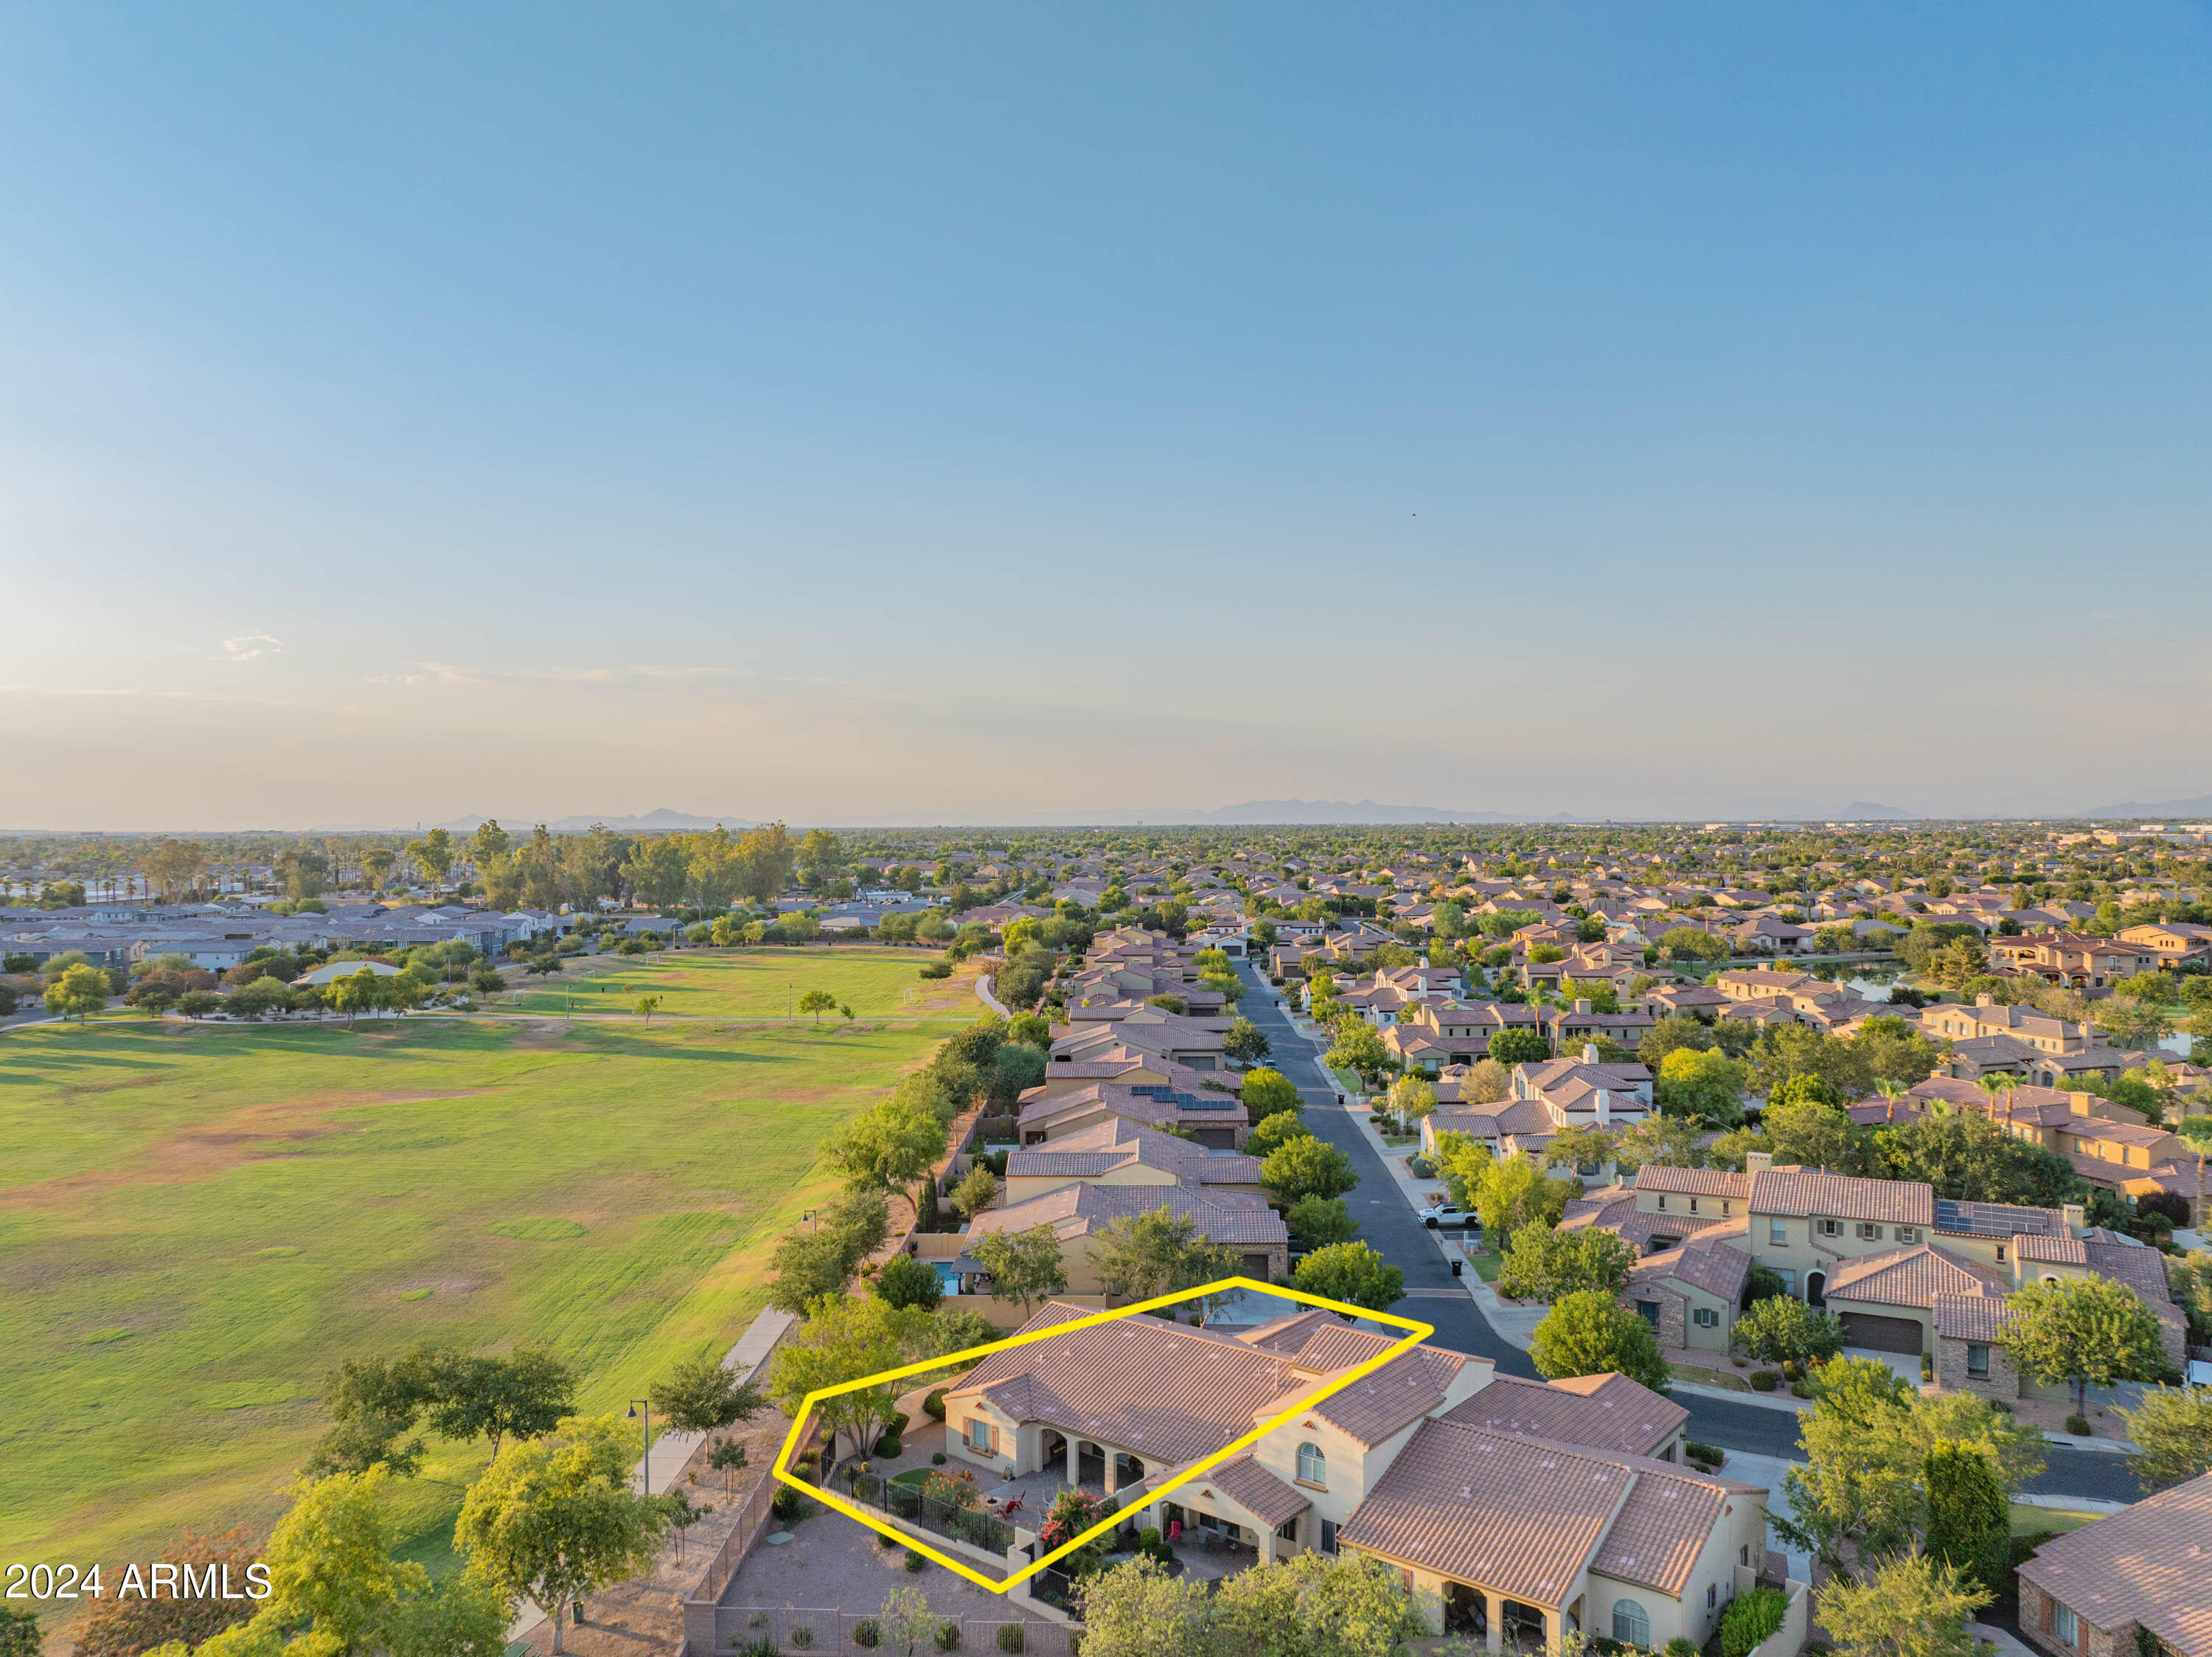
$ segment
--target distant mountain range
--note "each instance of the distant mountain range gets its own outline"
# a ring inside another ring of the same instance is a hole
[[[528,813],[496,813],[496,819],[511,833],[527,834],[540,820],[553,832],[582,832],[599,824],[626,833],[641,833],[710,831],[718,825],[733,831],[757,825],[757,820],[735,816],[716,817],[696,816],[660,807],[638,817],[574,815],[556,819],[541,819]],[[438,823],[420,825],[418,829],[442,828],[460,836],[471,833],[492,815],[475,813]],[[308,832],[417,832],[391,825],[346,824],[317,825]]]
[[[2192,798],[2151,802],[2134,801],[2094,807],[2077,814],[2086,819],[2115,818],[2157,819],[2170,817],[2199,819],[2212,817],[2212,794]]]

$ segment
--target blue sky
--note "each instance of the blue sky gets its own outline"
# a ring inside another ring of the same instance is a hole
[[[1942,810],[2042,812],[2211,789],[2212,15],[2205,7],[1270,6],[12,9],[0,17],[0,824],[208,826],[676,808],[804,819],[975,817],[1298,795],[1589,813],[1822,811],[1856,799]]]

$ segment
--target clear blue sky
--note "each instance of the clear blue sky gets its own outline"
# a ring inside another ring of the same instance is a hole
[[[1588,813],[1822,811],[1854,799],[1946,810],[2046,811],[2212,790],[2212,13],[2204,6],[1302,6],[14,7],[0,16],[0,825],[221,825],[678,808],[817,820],[1187,805],[1287,795]]]

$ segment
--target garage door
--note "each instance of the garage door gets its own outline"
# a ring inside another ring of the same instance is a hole
[[[1918,1355],[1923,1350],[1923,1328],[1916,1320],[1844,1311],[1840,1316],[1846,1345],[1882,1351]]]

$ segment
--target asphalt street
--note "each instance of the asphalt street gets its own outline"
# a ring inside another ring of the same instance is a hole
[[[1346,1152],[1361,1181],[1346,1199],[1364,1240],[1405,1273],[1408,1295],[1390,1310],[1435,1325],[1437,1345],[1492,1360],[1502,1373],[1534,1378],[1537,1373],[1528,1354],[1498,1335],[1454,1278],[1433,1238],[1403,1200],[1382,1158],[1349,1113],[1337,1106],[1337,1087],[1312,1043],[1292,1028],[1264,976],[1248,965],[1239,967],[1249,990],[1238,1010],[1257,1025],[1271,1045],[1267,1061],[1298,1085],[1307,1106],[1304,1122],[1316,1136]],[[1694,1441],[1765,1456],[1795,1459],[1797,1445],[1796,1415],[1782,1410],[1682,1392],[1675,1399],[1690,1411],[1689,1434]],[[2130,1502],[2142,1494],[2124,1455],[2053,1446],[2047,1453],[2047,1471],[2023,1488],[2034,1492]]]

